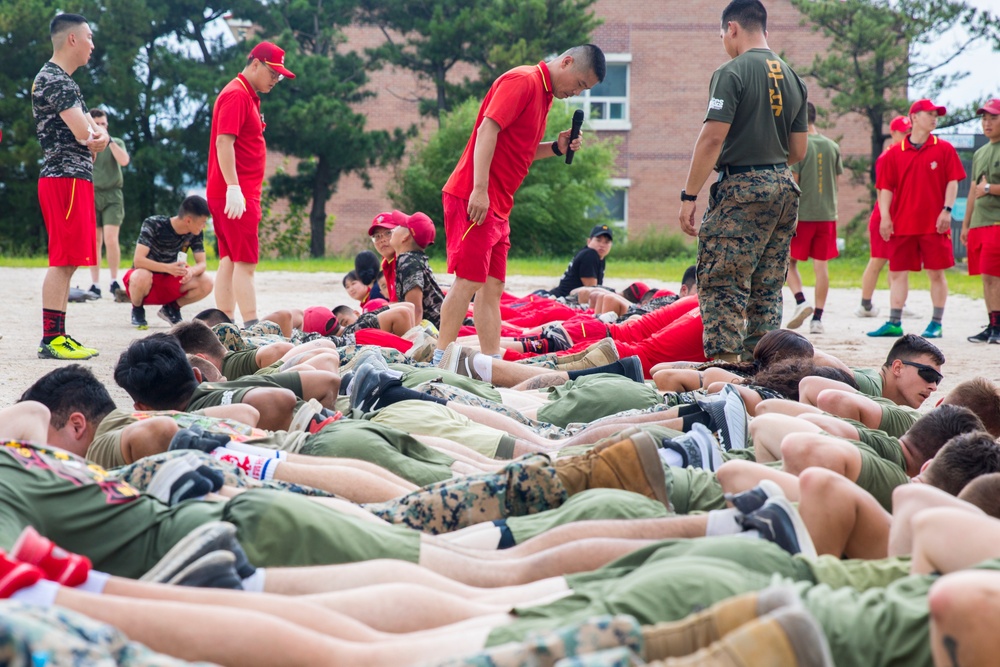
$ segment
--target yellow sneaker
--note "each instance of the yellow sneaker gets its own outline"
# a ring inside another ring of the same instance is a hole
[[[84,346],[71,336],[67,335],[65,337],[69,342],[73,346],[77,349],[83,351],[89,352],[93,357],[99,356],[99,352],[97,349]]]
[[[38,350],[38,357],[42,359],[77,360],[84,360],[95,356],[92,350],[75,345],[68,336],[60,336],[47,343],[40,343]]]

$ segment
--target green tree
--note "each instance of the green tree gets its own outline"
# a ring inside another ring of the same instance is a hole
[[[512,253],[519,255],[566,255],[576,251],[592,226],[607,221],[599,195],[609,192],[617,149],[612,141],[599,141],[589,134],[586,147],[577,154],[572,165],[566,165],[562,158],[536,160],[515,196],[515,204],[510,216]],[[478,101],[469,99],[441,119],[441,127],[424,145],[417,147],[405,169],[401,170],[389,195],[396,207],[407,212],[423,211],[438,225],[438,242],[430,249],[439,252],[444,248],[443,217],[441,189],[451,173],[468,140],[477,116]],[[549,115],[546,135],[549,141],[554,140],[559,131],[570,126],[573,110],[562,103],[555,103]]]
[[[537,61],[575,45],[588,42],[593,31],[600,23],[591,9],[596,0],[361,0],[362,20],[380,27],[387,41],[377,52],[395,65],[412,71],[434,86],[435,97],[419,99],[421,113],[438,117],[468,97],[480,97],[499,74],[514,66]],[[449,80],[449,73],[459,62],[478,68],[479,77],[473,81],[466,77],[460,84]]]
[[[317,258],[325,255],[325,237],[328,226],[326,203],[335,191],[340,177],[351,172],[358,175],[366,187],[371,187],[368,169],[392,165],[402,157],[408,137],[415,135],[415,129],[366,130],[366,117],[353,106],[375,94],[365,88],[370,70],[379,64],[352,51],[343,51],[345,41],[341,28],[353,20],[356,4],[352,1],[298,0],[249,5],[242,16],[261,26],[263,35],[286,47],[286,64],[297,76],[276,86],[266,101],[268,117],[275,119],[268,126],[266,134],[269,146],[301,159],[294,173],[278,173],[271,179],[269,186],[275,195],[288,197],[297,207],[311,201],[309,216],[311,235],[310,254]]]
[[[944,70],[953,60],[972,45],[985,39],[998,39],[997,18],[988,12],[954,0],[790,0],[805,17],[803,22],[830,39],[830,46],[816,55],[808,67],[797,66],[798,74],[812,76],[820,87],[832,92],[831,105],[835,114],[858,113],[867,120],[870,128],[870,152],[868,158],[847,164],[858,178],[866,172],[874,184],[874,165],[887,137],[882,127],[896,113],[907,113],[907,87],[922,90],[932,98],[967,76],[964,72],[947,74]],[[955,27],[965,35],[946,55],[935,59],[924,55],[927,46]],[[977,103],[972,103],[949,114],[947,125],[959,124],[973,117]]]

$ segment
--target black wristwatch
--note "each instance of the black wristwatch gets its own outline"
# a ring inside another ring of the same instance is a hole
[[[690,201],[692,202],[697,200],[697,195],[693,195],[687,194],[683,188],[680,193],[680,198],[682,202]]]
[[[555,155],[558,156],[563,156],[563,152],[559,149],[558,142],[559,141],[553,141],[551,145],[552,150]]]
[[[952,211],[952,206],[944,206],[943,209],[945,211],[951,213]]]

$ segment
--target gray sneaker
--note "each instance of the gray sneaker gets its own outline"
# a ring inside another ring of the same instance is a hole
[[[215,551],[224,550],[235,554],[237,571],[242,579],[252,574],[256,570],[247,560],[242,548],[236,538],[236,528],[232,523],[217,521],[203,524],[176,543],[154,566],[141,577],[139,581],[166,583],[178,575],[187,567],[202,557]]]
[[[670,439],[664,439],[661,444],[661,448],[668,449],[678,452],[684,462],[682,467],[694,467],[714,472],[723,463],[722,454],[722,449],[707,427],[699,423],[693,423],[691,430],[681,436]]]
[[[204,555],[189,564],[169,579],[166,583],[170,585],[204,588],[212,588],[236,590],[242,590],[242,579],[237,572],[236,567],[237,558],[232,552],[225,550],[217,550]]]
[[[737,519],[746,530],[756,530],[762,538],[774,543],[793,555],[801,553],[804,557],[816,558],[817,554],[809,532],[794,506],[783,496],[769,498],[758,510]]]

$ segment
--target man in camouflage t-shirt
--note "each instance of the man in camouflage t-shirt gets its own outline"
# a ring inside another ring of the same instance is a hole
[[[70,76],[75,70],[87,64],[94,47],[92,31],[85,18],[75,14],[59,14],[49,24],[54,56],[41,68],[32,85],[32,104],[37,132],[44,156],[38,187],[39,200],[48,235],[49,268],[42,285],[43,336],[38,348],[39,358],[66,359],[87,359],[98,354],[96,349],[85,347],[65,332],[65,320],[71,279],[77,267],[93,265],[95,260],[96,226],[93,183],[93,156],[107,147],[109,136],[89,115],[79,88]]]
[[[707,114],[695,147],[685,187],[681,192],[680,226],[686,234],[699,236],[697,276],[704,329],[704,352],[707,357],[729,361],[751,357],[754,346],[763,334],[781,325],[781,291],[787,268],[790,243],[795,229],[799,190],[787,165],[801,161],[807,149],[806,87],[791,68],[769,48],[766,39],[767,12],[760,0],[733,0],[722,13],[721,29],[724,48],[732,59],[713,73]],[[714,168],[718,172],[700,230],[695,223],[695,199]]]

